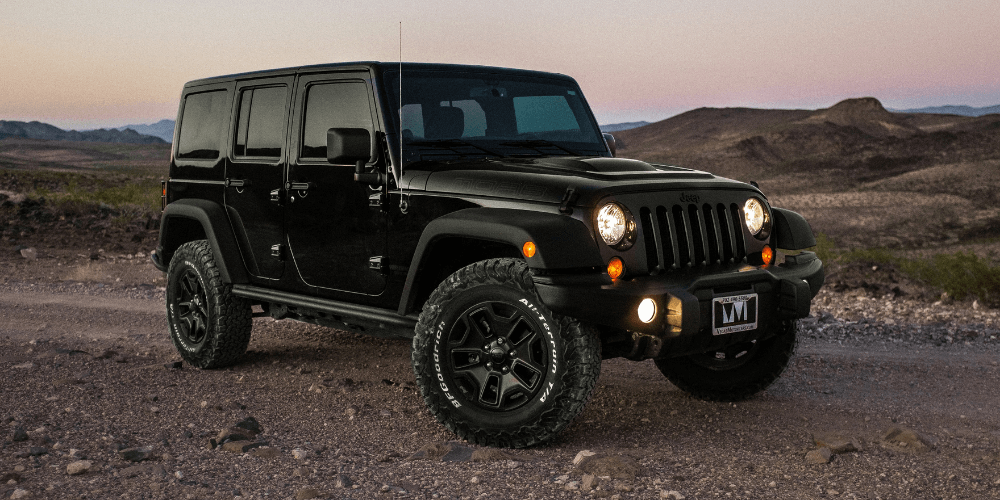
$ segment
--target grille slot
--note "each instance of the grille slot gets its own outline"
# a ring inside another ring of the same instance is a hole
[[[678,204],[670,206],[642,207],[639,211],[639,217],[644,236],[647,265],[651,274],[661,273],[669,269],[741,262],[745,257],[745,246],[740,215],[736,204],[726,205],[721,203],[716,205]]]

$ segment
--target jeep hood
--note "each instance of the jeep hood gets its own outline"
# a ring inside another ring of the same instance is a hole
[[[596,203],[596,199],[608,195],[621,193],[702,189],[720,189],[755,190],[747,184],[716,176],[706,172],[671,166],[654,164],[632,159],[596,157],[542,157],[538,158],[493,158],[440,161],[423,161],[409,164],[404,178],[409,189],[477,197],[504,198],[558,204],[568,189],[574,189],[578,197],[577,205],[588,206]]]

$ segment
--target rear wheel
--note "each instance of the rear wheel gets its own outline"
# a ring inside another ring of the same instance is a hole
[[[184,360],[193,366],[201,368],[218,368],[232,364],[245,352],[250,339],[252,326],[251,305],[247,299],[233,295],[230,285],[223,283],[210,246],[206,239],[182,244],[173,255],[168,271],[168,282],[166,295],[168,327],[173,343]]]
[[[468,441],[484,445],[519,448],[534,445],[551,439],[581,412],[597,381],[601,363],[599,342],[595,332],[572,319],[555,315],[537,298],[529,270],[523,261],[511,259],[493,259],[476,263],[459,270],[444,281],[429,298],[420,316],[413,344],[413,367],[425,401],[435,417],[449,429]]]
[[[794,352],[797,342],[795,321],[786,321],[781,323],[781,331],[769,338],[740,343],[718,350],[676,358],[656,359],[655,363],[658,368],[674,385],[697,398],[712,401],[738,401],[746,399],[765,389],[778,378],[787,366]]]

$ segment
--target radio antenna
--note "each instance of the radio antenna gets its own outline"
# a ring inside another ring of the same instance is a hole
[[[399,137],[399,178],[397,181],[397,188],[400,192],[400,199],[399,206],[401,213],[405,214],[408,209],[408,196],[404,197],[402,186],[403,167],[404,163],[403,150],[403,127],[402,72],[402,23],[400,20],[399,25],[399,85],[398,94],[399,98],[398,109]]]

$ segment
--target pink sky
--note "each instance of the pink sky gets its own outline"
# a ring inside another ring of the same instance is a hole
[[[479,64],[561,72],[577,78],[601,123],[662,119],[696,107],[822,108],[849,97],[876,96],[888,107],[905,108],[952,104],[979,106],[1000,104],[1000,58],[997,54],[1000,8],[998,0],[911,1],[694,0],[617,2],[578,0],[570,2],[520,1],[496,2],[367,0],[363,2],[296,1],[278,2],[204,0],[200,1],[2,0],[0,10],[0,120],[39,120],[65,128],[88,129],[175,118],[179,90],[187,80],[223,74],[298,65],[357,60],[397,60],[399,56],[398,22],[403,22],[403,60]]]

